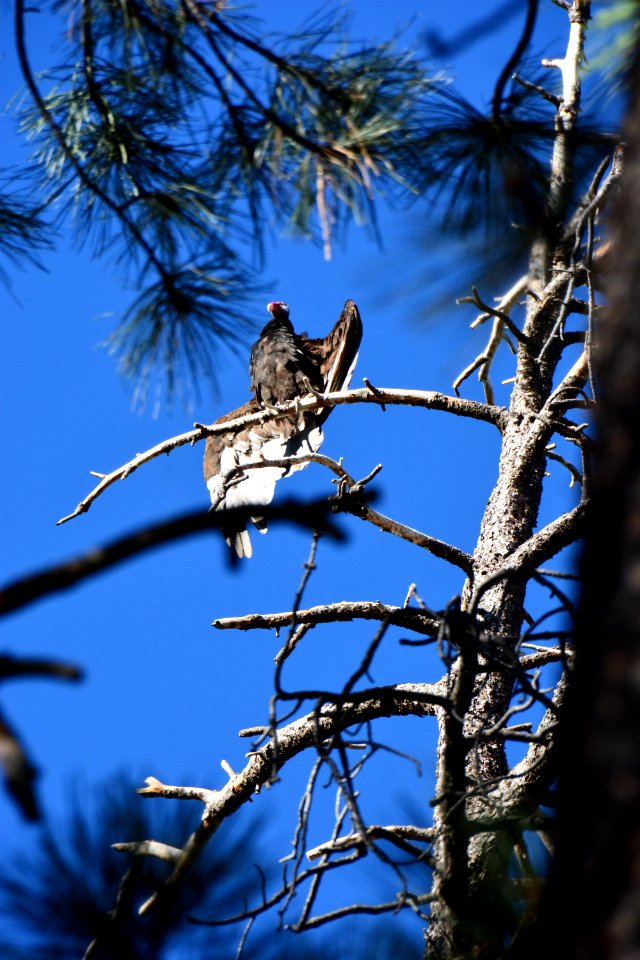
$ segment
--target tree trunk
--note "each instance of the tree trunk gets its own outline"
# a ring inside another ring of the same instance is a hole
[[[583,560],[584,583],[577,634],[577,665],[566,709],[560,784],[559,838],[557,856],[545,901],[536,944],[527,955],[533,957],[540,944],[562,960],[628,960],[640,957],[640,65],[636,62],[625,134],[627,148],[620,197],[613,219],[617,226],[608,285],[610,306],[599,334],[596,372],[600,393],[597,421],[598,455],[593,488],[593,507]]]

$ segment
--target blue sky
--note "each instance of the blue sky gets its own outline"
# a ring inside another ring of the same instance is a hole
[[[221,758],[240,769],[248,743],[236,737],[240,728],[266,722],[278,641],[273,633],[219,633],[209,625],[219,616],[290,609],[309,548],[308,534],[278,526],[256,541],[253,559],[230,569],[223,542],[202,536],[150,553],[5,619],[3,649],[16,655],[52,656],[79,664],[87,675],[80,685],[34,680],[12,681],[3,691],[4,708],[41,769],[39,793],[44,810],[53,818],[64,809],[71,776],[91,785],[121,769],[131,773],[134,784],[149,774],[171,784],[188,775],[204,786],[222,785]],[[194,419],[209,422],[248,398],[248,343],[238,358],[223,352],[218,398],[204,397],[192,412],[162,410],[156,419],[131,411],[131,386],[119,378],[113,359],[100,345],[133,295],[108,259],[95,260],[64,233],[55,252],[43,257],[46,270],[15,271],[11,292],[0,288],[3,465],[1,487],[3,541],[1,581],[75,555],[131,529],[208,503],[201,475],[202,445],[183,448],[148,465],[103,495],[86,514],[59,528],[55,520],[70,512],[93,485],[89,470],[108,472],[163,439],[190,429]],[[432,253],[419,238],[429,207],[415,204],[408,212],[379,208],[384,249],[377,248],[366,231],[353,228],[327,264],[318,248],[271,233],[262,289],[249,298],[257,329],[265,322],[267,300],[285,299],[297,327],[316,337],[328,332],[348,296],[358,302],[365,331],[354,386],[366,375],[376,385],[450,391],[454,377],[481,349],[485,332],[468,330],[474,309],[450,303],[427,323],[418,320],[440,287],[414,281]],[[336,409],[326,426],[324,452],[343,461],[353,476],[366,475],[379,461],[385,465],[376,483],[380,511],[471,552],[483,509],[497,472],[498,437],[493,428],[422,410],[354,407]],[[347,599],[402,603],[412,581],[429,607],[440,609],[462,588],[462,576],[447,565],[352,518],[342,520],[346,545],[322,541],[304,605]],[[411,765],[390,756],[376,761],[386,789],[374,788],[364,808],[373,822],[398,822],[408,795],[415,806],[429,801],[435,748],[432,720],[384,724],[380,733],[398,748],[420,756],[424,769],[419,781]],[[382,40],[406,26],[407,43],[429,29],[453,37],[479,14],[475,2],[375,4],[354,0],[352,35],[359,39]],[[313,630],[285,674],[286,683],[339,686],[359,662],[375,628],[358,623]],[[522,24],[513,20],[453,60],[435,64],[451,72],[461,93],[483,107]],[[436,680],[440,668],[429,649],[400,647],[398,630],[390,631],[372,670],[376,683]],[[298,761],[279,787],[253,805],[271,812],[275,858],[288,852],[291,820],[306,765]],[[543,4],[540,28],[532,49],[543,56],[560,56],[565,40],[565,14],[550,3]],[[294,5],[259,2],[253,9],[275,31],[287,32],[317,7],[305,1]],[[2,9],[0,88],[4,102],[22,86],[10,41],[10,15]],[[280,495],[311,497],[331,492],[330,478],[314,466],[282,484]],[[32,835],[0,790],[0,838],[17,849]],[[576,502],[560,466],[549,480],[548,517]],[[32,16],[29,42],[38,66],[47,62],[51,33]],[[11,110],[0,117],[5,164],[20,160]],[[482,398],[473,378],[463,395]],[[325,823],[310,840],[321,843],[330,828]],[[498,402],[506,401],[506,388],[498,388]],[[508,356],[500,369],[511,375]]]

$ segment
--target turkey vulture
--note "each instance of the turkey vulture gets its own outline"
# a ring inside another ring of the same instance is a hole
[[[362,324],[356,304],[348,299],[337,322],[326,338],[310,339],[294,332],[287,305],[281,302],[269,303],[268,309],[272,316],[251,351],[250,362],[251,387],[255,396],[246,404],[216,421],[221,423],[307,395],[314,390],[322,393],[346,388],[351,380],[362,335]],[[249,505],[261,506],[271,502],[277,480],[305,467],[305,462],[285,467],[264,467],[243,471],[236,469],[248,464],[316,453],[324,439],[321,426],[331,411],[331,407],[298,413],[293,410],[286,416],[206,438],[204,473],[214,510]],[[233,524],[222,529],[225,539],[240,557],[253,555],[248,530]],[[266,522],[258,515],[250,517],[261,533],[266,533]]]
[[[310,393],[309,383],[316,391],[323,391],[323,380],[319,364],[306,346],[305,338],[296,334],[289,318],[289,308],[284,302],[272,302],[267,307],[273,318],[263,329],[258,340],[251,349],[249,371],[252,390],[257,400],[264,405],[273,405],[286,402]]]

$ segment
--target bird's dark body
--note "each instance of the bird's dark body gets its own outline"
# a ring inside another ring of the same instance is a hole
[[[303,338],[296,334],[288,317],[275,316],[263,329],[260,337],[251,350],[249,370],[252,390],[257,400],[266,405],[277,405],[309,394],[309,383],[315,390],[322,390],[323,384],[319,366],[315,358],[305,347]]]
[[[204,474],[214,510],[230,511],[228,519],[221,527],[226,540],[239,557],[252,555],[252,546],[247,529],[246,508],[250,509],[250,518],[261,533],[266,533],[267,526],[259,508],[271,503],[278,480],[304,468],[323,442],[322,426],[333,407],[319,407],[312,411],[293,408],[284,415],[274,409],[278,405],[303,398],[312,392],[325,393],[345,389],[350,382],[362,335],[362,324],[356,304],[348,299],[338,320],[326,337],[315,339],[296,334],[289,318],[289,308],[282,302],[269,303],[268,309],[272,316],[251,351],[249,370],[253,397],[246,404],[215,422],[223,424],[236,418],[269,410],[269,418],[237,430],[228,430],[208,437],[204,456]]]

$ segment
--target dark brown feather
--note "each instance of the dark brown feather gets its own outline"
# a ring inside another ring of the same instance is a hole
[[[279,302],[268,304],[273,319],[265,326],[251,351],[249,371],[254,397],[242,406],[218,419],[216,425],[308,395],[311,389],[321,393],[344,389],[349,385],[362,336],[362,325],[357,305],[351,300],[347,300],[338,320],[326,337],[315,339],[296,334],[290,321],[286,304]],[[241,505],[261,506],[272,501],[276,480],[306,466],[306,461],[282,468],[270,467],[250,468],[253,463],[291,457],[316,451],[323,441],[321,426],[331,411],[331,407],[313,411],[292,412],[285,417],[207,437],[204,459],[204,474],[212,501],[212,508],[218,510]],[[228,544],[234,548],[239,556],[251,556],[252,546],[245,525],[236,521],[222,529]],[[267,526],[260,517],[251,518],[262,534]]]
[[[252,463],[297,456],[317,451],[322,441],[322,433],[313,420],[299,426],[297,414],[293,412],[286,416],[207,437],[203,464],[204,478],[210,493],[213,509],[222,511],[230,507],[256,506],[256,515],[250,518],[262,534],[267,530],[266,522],[259,515],[259,507],[272,501],[276,481],[307,464],[278,467],[242,468]],[[237,518],[221,527],[224,537],[239,557],[252,555],[252,548],[245,522]],[[262,405],[254,398],[242,406],[218,419],[216,425],[263,410]]]
[[[361,342],[363,330],[359,311],[354,301],[347,300],[337,322],[326,337],[317,339],[310,339],[304,336],[299,338],[306,353],[315,359],[322,385],[321,392],[330,392],[346,389],[350,382]],[[319,422],[323,422],[330,413],[330,408],[322,411]]]
[[[283,403],[309,394],[308,382],[317,390],[322,389],[321,376],[316,359],[306,350],[301,337],[295,334],[293,327],[288,317],[276,316],[263,328],[260,337],[251,350],[249,371],[252,390],[259,401],[266,405],[273,405]]]
[[[210,436],[206,439],[203,467],[205,482],[220,472],[220,461],[223,449],[233,445],[238,440],[248,438],[248,428],[238,431],[231,431]],[[217,425],[258,412],[262,409],[261,404],[253,397],[252,399],[240,407],[218,418],[213,425]]]

